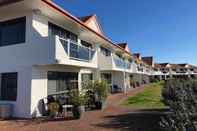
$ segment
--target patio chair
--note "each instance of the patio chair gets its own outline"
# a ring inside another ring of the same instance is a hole
[[[117,85],[113,85],[113,93],[118,93],[122,92],[122,88],[121,88]]]

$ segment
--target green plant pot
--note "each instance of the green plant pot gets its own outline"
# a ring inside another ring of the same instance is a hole
[[[96,107],[96,109],[103,110],[106,108],[106,101],[99,101],[95,103]]]
[[[74,106],[72,110],[73,115],[74,119],[80,119],[81,117],[82,112],[81,111],[81,107],[79,106]]]

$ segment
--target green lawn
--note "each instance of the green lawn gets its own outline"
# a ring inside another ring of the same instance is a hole
[[[164,83],[162,82],[158,82],[160,83],[154,83],[147,85],[146,85],[145,89],[141,92],[140,92],[133,96],[129,97],[128,98],[127,100],[122,103],[122,105],[136,108],[164,108],[165,106],[163,102],[161,100],[161,91]]]

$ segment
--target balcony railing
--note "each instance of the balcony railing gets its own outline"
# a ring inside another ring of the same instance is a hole
[[[143,67],[139,66],[138,65],[137,69],[139,72],[143,72],[144,71]]]
[[[131,63],[127,62],[125,62],[125,67],[126,69],[130,69],[131,67]]]
[[[80,45],[73,41],[62,38],[59,38],[59,39],[63,46],[66,52],[71,59],[81,60],[84,61],[88,61],[92,60],[93,57],[95,53],[95,50],[85,46]]]
[[[131,68],[131,64],[128,62],[127,62],[123,59],[118,57],[114,57],[114,61],[116,66],[123,69],[130,69]]]

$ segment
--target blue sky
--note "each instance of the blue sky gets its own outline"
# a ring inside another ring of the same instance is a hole
[[[92,14],[96,14],[101,24],[106,35],[110,38],[115,42],[128,42],[130,48],[132,52],[140,52],[144,56],[154,56],[156,62],[186,63],[197,64],[197,0],[55,0],[55,2],[64,8],[71,13],[76,16],[82,16]]]

